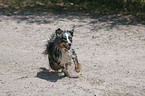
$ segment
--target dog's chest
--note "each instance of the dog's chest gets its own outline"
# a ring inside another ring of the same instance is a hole
[[[67,51],[62,50],[62,58],[60,59],[61,63],[62,64],[71,63],[72,55],[70,51],[69,50]]]

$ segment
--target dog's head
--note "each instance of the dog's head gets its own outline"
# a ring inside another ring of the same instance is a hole
[[[55,33],[56,33],[56,35],[58,39],[58,41],[60,48],[66,48],[64,49],[69,50],[71,47],[72,43],[72,39],[74,31],[75,30],[69,30],[63,31],[59,28],[58,28]]]

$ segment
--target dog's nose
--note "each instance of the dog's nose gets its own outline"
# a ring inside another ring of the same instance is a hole
[[[71,46],[71,43],[68,43],[68,46]]]

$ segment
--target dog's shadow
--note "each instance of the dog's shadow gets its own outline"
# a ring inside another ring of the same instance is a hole
[[[42,70],[36,74],[38,75],[35,77],[39,77],[38,78],[46,80],[52,82],[57,82],[57,80],[64,78],[64,76],[60,76],[57,74],[61,72],[53,72],[45,68],[41,67],[40,69]]]

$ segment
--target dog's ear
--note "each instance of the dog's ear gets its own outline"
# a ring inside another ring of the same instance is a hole
[[[63,31],[59,28],[58,28],[55,32],[58,37]]]
[[[71,31],[69,31],[72,36],[73,36],[74,30],[73,28]]]

